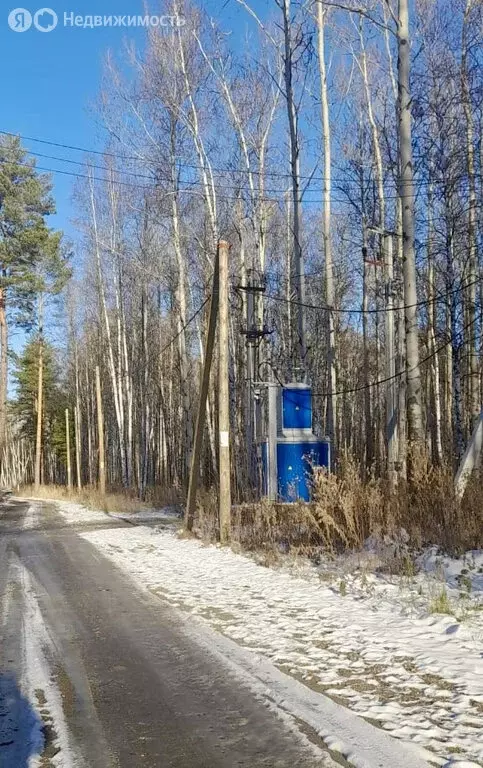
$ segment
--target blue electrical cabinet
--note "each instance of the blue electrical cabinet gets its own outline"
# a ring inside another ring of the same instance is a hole
[[[294,385],[289,385],[282,388],[282,430],[297,430],[312,431],[312,395],[311,390],[308,386]]]
[[[284,386],[276,393],[275,400],[269,400],[268,426],[264,437],[259,444],[260,473],[259,478],[261,494],[274,501],[289,503],[299,500],[310,501],[311,495],[311,478],[314,467],[323,467],[330,471],[331,461],[331,444],[328,438],[317,437],[313,431],[312,402],[312,393],[309,385],[298,383],[291,383]]]
[[[313,467],[323,467],[330,468],[330,441],[315,438],[296,441],[281,438],[277,442],[278,486],[278,496],[281,501],[292,502],[299,499],[309,501],[311,496],[311,483],[310,479],[313,471]]]

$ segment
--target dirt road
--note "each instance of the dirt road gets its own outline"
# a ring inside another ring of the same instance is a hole
[[[216,768],[255,767],[287,768],[325,765],[325,757],[316,757],[307,744],[228,670],[183,631],[183,624],[175,611],[153,596],[137,591],[133,583],[77,534],[86,527],[67,526],[51,506],[14,500],[0,507],[0,593],[2,601],[2,635],[0,651],[0,765],[4,768],[26,768],[32,764],[47,768],[51,766],[146,768]],[[34,755],[43,742],[43,758],[37,763]],[[126,525],[122,522],[106,521],[105,526]]]

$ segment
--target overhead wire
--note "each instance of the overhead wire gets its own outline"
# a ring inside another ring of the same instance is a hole
[[[181,335],[201,313],[205,306],[210,301],[211,295],[208,295],[205,299],[201,305],[190,317],[183,325],[178,332],[161,350],[158,354],[161,356],[174,344]]]
[[[273,294],[263,293],[265,298],[283,303],[288,303],[308,309],[318,311],[323,311],[336,313],[359,314],[381,314],[391,311],[395,312],[418,307],[430,305],[437,302],[446,300],[450,296],[465,290],[482,282],[483,277],[479,277],[475,281],[446,292],[437,296],[432,299],[422,300],[410,305],[406,305],[390,308],[371,308],[367,309],[355,308],[343,308],[331,307],[327,305],[318,305],[310,304],[286,297]]]
[[[399,379],[416,370],[418,365],[409,370],[405,369],[391,376],[357,387],[335,391],[329,391],[322,393],[312,392],[312,396],[322,398],[350,394],[354,394],[369,389],[380,386],[391,381]],[[454,340],[453,335],[448,341],[441,345],[431,353],[419,361],[419,366],[423,365],[431,360],[448,347],[453,344]],[[462,334],[483,318],[483,311],[461,329]]]
[[[36,165],[35,168],[46,173],[55,174],[105,183],[141,190],[152,191],[157,188],[147,184],[139,184],[132,182],[114,178],[109,178],[89,175],[88,173],[83,173]],[[281,203],[283,200],[252,193],[250,192],[252,199],[263,202],[272,203]],[[203,189],[191,189],[184,187],[176,191],[180,193],[202,196],[205,194]],[[300,201],[303,205],[317,205],[321,204],[325,201],[321,199],[311,199],[301,196]],[[240,195],[236,195],[216,194],[220,200],[226,200],[237,203],[240,199]],[[351,205],[349,200],[332,197],[330,202],[344,205]],[[28,168],[31,167],[29,163],[19,161],[15,164]],[[166,195],[175,194],[175,190],[160,190]],[[399,196],[386,195],[385,199],[399,199]],[[0,164],[10,164],[8,160],[1,159]],[[347,215],[335,211],[333,215]],[[236,188],[240,193],[247,189]],[[196,185],[197,182],[183,182],[186,183],[192,183]],[[155,183],[156,179],[151,179]]]
[[[77,146],[0,130],[0,135],[17,137],[25,141],[29,141],[68,150],[108,157],[124,161],[143,162],[143,158],[138,155],[128,155],[86,148]],[[260,175],[277,178],[283,178],[291,182],[292,176],[289,172],[261,171],[255,169],[229,168],[222,168],[211,165],[211,170],[214,174],[231,173],[246,175]],[[27,149],[26,151],[33,156],[79,165],[84,165],[86,161],[80,161],[67,158],[53,156]],[[139,178],[153,179],[148,175],[125,169],[121,170],[90,164],[97,169],[127,175]],[[328,177],[314,174],[306,175],[299,175],[300,180],[312,182],[316,181],[325,182]],[[332,176],[331,179],[334,184],[351,184],[359,189],[358,181],[346,178],[339,178]],[[445,183],[445,179],[437,179],[433,178],[429,180],[419,180],[416,186],[427,185],[434,185]],[[185,162],[177,162],[177,169],[185,168],[195,170],[199,169],[198,165]],[[275,194],[285,195],[289,191],[285,188],[274,190],[268,189],[265,191]],[[226,186],[237,190],[237,185],[221,185],[218,182],[218,186]],[[467,180],[467,174],[462,174],[458,179]],[[196,180],[190,180],[182,183],[202,183]],[[390,196],[386,195],[386,199],[396,199],[398,195]],[[54,169],[47,169],[50,173],[61,172]],[[320,192],[323,190],[311,188],[311,192]],[[347,202],[339,201],[334,199],[334,202]],[[309,201],[313,202],[323,202],[321,201]]]

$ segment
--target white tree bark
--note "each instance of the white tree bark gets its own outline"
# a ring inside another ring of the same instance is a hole
[[[402,201],[403,245],[403,270],[406,334],[407,405],[408,425],[408,436],[411,447],[415,449],[424,449],[424,433],[423,429],[421,377],[419,359],[419,340],[417,306],[417,296],[414,235],[414,191],[411,116],[410,65],[409,6],[409,0],[399,0],[398,33],[399,141],[400,167],[400,194]]]
[[[331,175],[332,169],[330,124],[326,62],[325,57],[325,25],[327,11],[324,7],[322,0],[317,0],[318,63],[319,67],[320,91],[322,122],[323,148],[323,233],[325,268],[325,280],[326,302],[329,308],[328,315],[328,359],[330,394],[327,400],[326,427],[327,434],[334,444],[336,438],[337,416],[337,379],[336,356],[336,336],[335,319],[333,310],[335,301],[334,271],[332,253],[331,220]]]

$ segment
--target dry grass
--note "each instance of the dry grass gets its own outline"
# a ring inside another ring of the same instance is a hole
[[[483,476],[479,475],[473,478],[462,502],[458,501],[454,492],[453,476],[450,470],[431,467],[423,461],[419,461],[411,483],[402,483],[394,494],[385,481],[374,477],[363,479],[358,467],[349,457],[343,457],[337,475],[319,471],[315,473],[313,483],[313,501],[309,503],[280,504],[263,501],[259,503],[240,505],[232,510],[232,539],[235,545],[246,550],[260,550],[281,553],[291,550],[311,556],[321,549],[337,552],[360,549],[369,536],[389,537],[394,541],[404,541],[405,546],[393,556],[401,560],[401,568],[405,573],[408,568],[406,546],[412,549],[434,544],[450,554],[460,554],[468,550],[483,547]],[[212,541],[217,539],[217,507],[215,494],[211,493],[200,499],[196,529],[203,539]]]
[[[33,486],[25,486],[16,494],[23,497],[32,498],[50,499],[60,501],[72,502],[81,504],[91,509],[101,510],[107,512],[114,512],[133,513],[146,507],[146,505],[133,496],[128,495],[124,493],[107,493],[104,498],[95,487],[86,487],[79,492],[74,490],[70,491],[64,486],[48,485],[36,490]]]
[[[134,513],[141,510],[154,508],[158,509],[168,506],[178,506],[182,501],[182,495],[180,490],[175,488],[165,489],[159,487],[147,489],[145,498],[142,502],[134,491],[130,492],[123,490],[111,490],[103,497],[95,486],[86,486],[79,492],[75,487],[69,492],[65,486],[59,485],[45,485],[36,490],[33,485],[23,486],[17,493],[18,496],[72,502],[81,504],[91,509],[96,509],[111,512]]]

